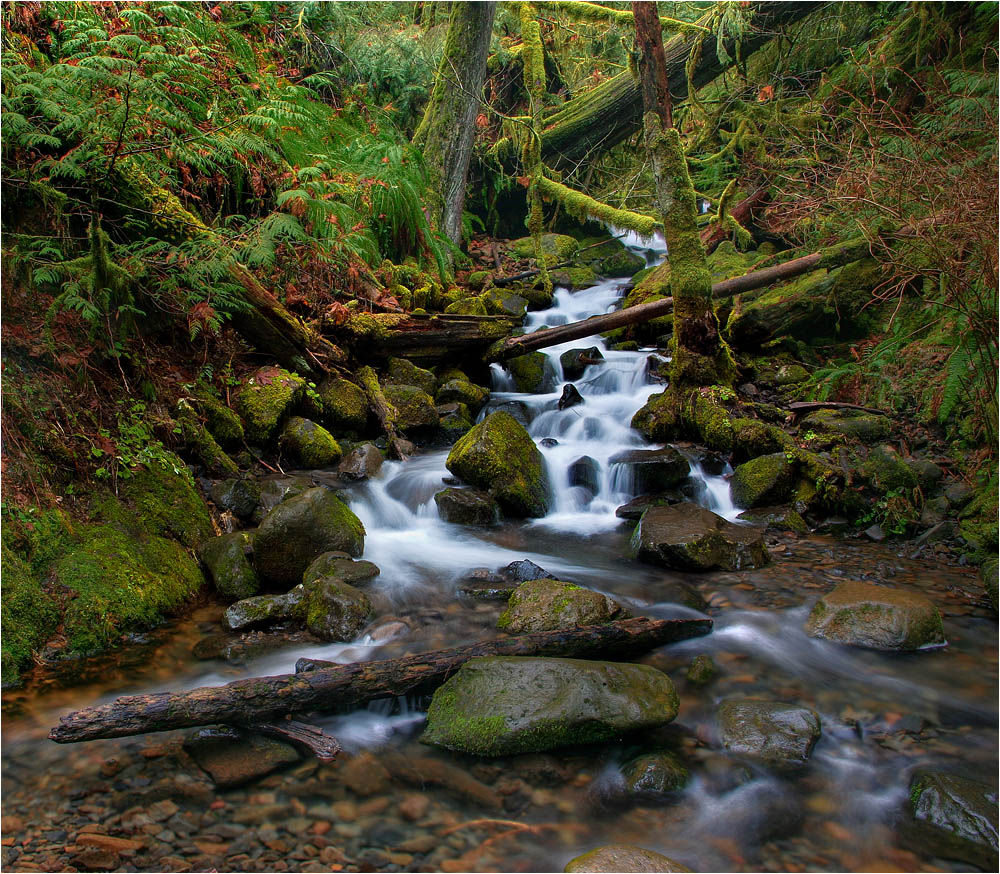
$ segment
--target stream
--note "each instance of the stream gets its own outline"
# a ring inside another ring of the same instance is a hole
[[[609,460],[624,449],[646,445],[628,421],[661,385],[648,375],[649,351],[612,351],[595,337],[547,349],[550,382],[544,394],[518,394],[507,372],[495,366],[489,409],[517,409],[543,453],[553,487],[552,510],[545,518],[478,529],[442,522],[432,497],[448,476],[445,449],[384,465],[378,477],[344,494],[367,529],[364,556],[382,571],[366,588],[380,618],[364,637],[349,644],[291,644],[234,659],[194,659],[191,648],[218,629],[223,606],[211,602],[105,658],[80,661],[72,675],[54,674],[27,690],[4,693],[3,776],[4,870],[247,871],[560,871],[575,855],[607,843],[635,844],[663,853],[697,871],[976,870],[923,855],[900,832],[911,773],[926,764],[995,782],[997,758],[997,627],[989,609],[966,594],[979,591],[973,572],[927,555],[911,560],[895,545],[773,531],[767,535],[772,564],[756,571],[685,574],[644,565],[626,557],[632,526],[614,513],[636,494],[624,468]],[[387,701],[318,720],[345,748],[334,763],[307,761],[240,788],[218,791],[182,749],[184,731],[59,747],[44,737],[61,713],[128,694],[222,684],[239,677],[291,672],[300,656],[347,662],[454,646],[492,637],[503,604],[470,600],[458,591],[474,569],[496,570],[525,557],[563,579],[610,594],[637,615],[671,618],[711,616],[713,634],[662,648],[641,660],[670,673],[682,701],[677,721],[648,736],[545,754],[484,761],[420,745],[426,700]],[[856,649],[810,638],[801,629],[812,603],[835,585],[851,578],[914,589],[931,598],[943,612],[948,646],[937,651],[901,654]],[[748,770],[719,748],[713,714],[718,701],[731,696],[768,698],[804,704],[819,713],[823,730],[808,769],[794,779]],[[642,751],[670,749],[688,766],[693,778],[668,804],[629,800],[621,792],[622,764]],[[557,291],[552,309],[528,314],[527,331],[613,310],[622,295],[622,280],[608,280],[582,292]],[[686,494],[731,521],[740,514],[728,495],[728,464],[682,446],[692,465]],[[559,411],[564,382],[559,354],[595,345],[605,357],[574,381],[584,403]],[[719,666],[719,678],[704,688],[686,682],[686,667],[697,654],[709,654]],[[594,460],[592,485],[572,485],[568,470],[582,456]],[[118,849],[78,836],[104,833],[126,839]]]

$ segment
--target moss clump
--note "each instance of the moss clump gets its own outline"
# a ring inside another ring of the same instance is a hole
[[[357,434],[363,432],[367,424],[369,411],[367,398],[363,389],[346,379],[334,377],[322,381],[318,390],[321,409],[321,422],[328,427],[340,431]]]
[[[354,313],[348,320],[345,326],[348,332],[352,334],[358,340],[383,340],[388,336],[389,330],[397,325],[407,317],[403,315],[390,313]]]
[[[380,381],[384,385],[393,385],[416,386],[429,395],[433,396],[437,387],[437,378],[431,371],[419,367],[407,360],[399,358],[390,358],[385,373]]]
[[[904,490],[912,490],[917,487],[918,481],[916,475],[891,446],[884,445],[876,447],[870,451],[867,458],[862,464],[860,470],[880,491],[885,492]]]
[[[194,404],[204,418],[205,426],[214,439],[223,447],[231,447],[240,445],[246,437],[242,421],[236,413],[218,400],[208,395],[203,394],[194,399]]]
[[[541,236],[541,247],[546,263],[550,265],[571,259],[578,252],[579,244],[573,237],[556,234],[548,233]],[[511,249],[518,256],[524,258],[535,258],[535,243],[533,237],[529,236],[517,239],[511,242]]]
[[[305,380],[279,367],[264,367],[256,371],[236,395],[235,402],[244,421],[247,440],[254,444],[265,444],[273,435],[284,417],[301,398],[305,388]]]
[[[432,397],[418,387],[411,385],[386,385],[383,390],[386,399],[395,409],[397,413],[396,426],[404,432],[436,427],[440,421]]]
[[[4,544],[2,548],[3,584],[0,593],[0,622],[2,650],[2,681],[4,686],[17,684],[20,680],[22,670],[31,664],[33,653],[41,647],[56,630],[59,614],[55,603],[44,591],[32,574],[28,565],[11,549]]]
[[[240,471],[235,462],[226,454],[207,427],[201,423],[193,405],[187,399],[182,399],[177,406],[177,421],[180,427],[182,436],[187,446],[210,473],[223,476],[236,476]]]
[[[600,624],[629,615],[618,603],[606,595],[571,584],[551,579],[536,579],[521,584],[509,598],[507,609],[500,616],[497,625],[498,629],[513,633],[525,633]]]
[[[487,271],[476,271],[469,274],[466,281],[467,286],[474,290],[482,290],[491,276]]]
[[[304,467],[316,469],[326,468],[336,464],[342,456],[341,447],[328,431],[310,420],[300,417],[292,417],[285,425],[281,434],[280,441],[282,448],[288,450],[297,461]]]
[[[776,453],[752,459],[738,466],[734,472],[731,483],[732,500],[740,507],[748,507],[782,503],[790,497],[795,480],[793,467],[785,453]]]
[[[505,364],[512,377],[519,392],[530,393],[539,393],[545,391],[553,379],[548,367],[548,358],[543,352],[533,351],[510,359]]]
[[[452,379],[442,383],[436,394],[435,402],[440,405],[454,403],[465,404],[471,411],[478,412],[489,398],[490,393],[487,389],[474,385],[466,379]]]
[[[463,298],[447,305],[444,311],[447,314],[485,316],[488,314],[486,304],[482,296]]]

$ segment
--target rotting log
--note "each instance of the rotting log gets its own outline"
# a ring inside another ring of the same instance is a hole
[[[385,396],[382,390],[375,372],[370,366],[363,366],[357,372],[358,382],[365,393],[370,407],[374,411],[382,430],[386,434],[387,440],[389,457],[399,460],[405,460],[407,456],[405,443],[401,438],[397,428],[398,412]]]
[[[373,341],[379,353],[407,358],[419,363],[429,363],[473,354],[480,355],[493,343],[507,335],[521,323],[521,319],[513,316],[484,316],[449,314],[423,316],[411,315],[389,328]]]
[[[50,731],[49,738],[61,744],[216,724],[250,725],[276,722],[286,714],[357,706],[378,698],[431,692],[469,659],[482,656],[548,656],[582,658],[633,658],[658,646],[710,633],[713,624],[710,619],[657,620],[641,617],[606,624],[501,638],[467,646],[385,660],[337,665],[301,673],[238,680],[219,687],[203,687],[184,692],[123,696],[112,702],[69,713]]]

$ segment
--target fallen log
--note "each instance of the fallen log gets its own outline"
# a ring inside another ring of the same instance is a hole
[[[521,323],[521,319],[513,316],[478,316],[453,314],[411,315],[390,327],[386,328],[383,335],[375,339],[374,343],[381,353],[410,359],[419,364],[428,364],[470,355],[479,355],[494,342],[507,335]],[[369,352],[373,343],[368,339]]]
[[[215,724],[249,726],[276,722],[286,714],[356,706],[378,698],[430,692],[470,658],[489,655],[632,658],[661,645],[710,633],[712,620],[659,620],[636,618],[606,624],[502,638],[467,646],[377,661],[338,665],[301,673],[238,680],[220,687],[205,687],[177,693],[160,693],[120,697],[113,702],[69,713],[50,731],[49,738],[61,744]]]

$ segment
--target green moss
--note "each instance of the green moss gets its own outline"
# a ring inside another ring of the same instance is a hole
[[[431,371],[417,366],[405,359],[397,358],[390,358],[384,375],[380,380],[383,385],[396,385],[415,386],[429,395],[433,395],[437,387],[437,378]]]
[[[255,372],[236,395],[235,402],[245,424],[246,437],[249,442],[256,444],[266,443],[274,434],[285,415],[301,398],[305,388],[305,380],[279,367],[264,367]]]
[[[466,281],[468,287],[474,290],[482,290],[486,283],[490,279],[490,274],[486,271],[476,271],[469,274]]]
[[[444,313],[450,314],[484,316],[488,314],[485,300],[480,296],[459,299],[445,307]]]
[[[243,424],[239,416],[233,411],[219,401],[207,395],[199,395],[195,400],[196,405],[205,420],[205,426],[214,439],[222,446],[231,447],[242,443],[245,436]]]
[[[321,409],[321,422],[329,428],[335,429],[338,433],[342,431],[352,434],[359,434],[365,430],[369,415],[368,400],[363,389],[349,380],[337,377],[332,377],[323,381],[318,390]]]
[[[432,428],[438,426],[439,418],[435,408],[433,399],[426,392],[415,386],[409,385],[386,385],[383,389],[384,396],[397,412],[396,425],[399,429],[405,432],[423,428]]]
[[[240,471],[235,462],[226,454],[207,427],[201,423],[193,405],[183,398],[177,405],[177,420],[181,430],[181,434],[188,448],[210,473],[223,476],[236,476]]]
[[[285,425],[280,438],[281,446],[288,450],[301,465],[308,468],[319,469],[329,467],[337,463],[343,455],[338,443],[326,429],[307,419],[299,417],[291,417]]]
[[[347,331],[354,335],[355,339],[364,340],[383,340],[388,336],[390,329],[396,326],[407,317],[403,315],[390,313],[382,313],[378,314],[359,312],[351,315],[345,326]]]
[[[505,364],[512,377],[519,392],[536,393],[543,391],[545,387],[547,376],[547,357],[543,352],[534,351],[509,359]]]
[[[2,549],[3,583],[0,593],[0,643],[2,647],[2,681],[5,686],[19,683],[22,670],[31,664],[34,652],[40,648],[56,630],[59,614],[55,603],[44,591],[32,574],[27,563],[11,549],[4,545]]]
[[[576,254],[579,248],[577,240],[569,236],[549,233],[541,235],[541,244],[546,263],[550,265],[572,259]],[[535,256],[535,244],[533,238],[529,236],[517,239],[511,242],[511,250],[520,257],[526,258]]]

